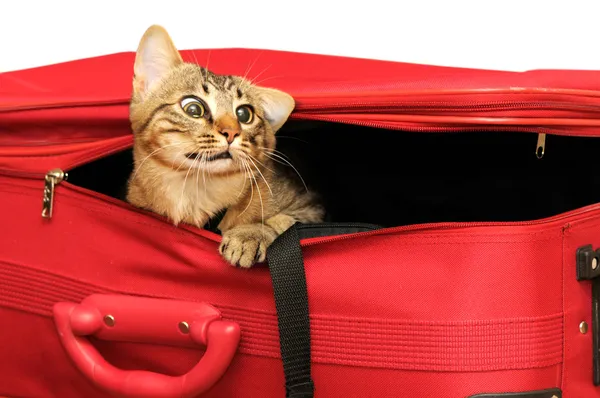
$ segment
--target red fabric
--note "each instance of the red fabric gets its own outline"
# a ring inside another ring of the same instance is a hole
[[[381,127],[425,131],[478,130],[497,129],[595,136],[600,135],[600,71],[537,70],[524,73],[452,68],[296,53],[239,49],[184,51],[183,55],[186,60],[206,65],[215,72],[246,76],[259,84],[280,88],[292,94],[298,103],[292,118],[323,120],[362,124]],[[134,53],[123,53],[3,74],[0,90],[0,169],[21,170],[33,173],[45,172],[52,167],[71,168],[86,157],[100,156],[106,151],[131,144],[128,116],[128,100],[131,90]],[[60,156],[49,159],[47,145],[53,145],[62,152]]]
[[[204,397],[284,397],[284,384],[271,284],[267,269],[240,270],[227,266],[217,253],[218,235],[188,227],[176,228],[158,216],[134,209],[126,204],[63,182],[56,188],[53,219],[40,218],[44,172],[55,167],[67,169],[132,145],[126,114],[133,57],[128,53],[3,74],[0,91],[0,218],[4,227],[0,244],[0,395],[36,397],[101,397],[106,396],[78,373],[62,347],[52,318],[52,305],[60,301],[79,302],[91,293],[113,293],[211,303],[219,309],[226,320],[239,323],[242,334],[238,352],[222,379]],[[600,204],[546,220],[516,225],[482,224],[433,225],[382,230],[360,235],[303,241],[312,324],[313,373],[317,397],[466,397],[475,393],[540,390],[559,386],[567,398],[600,397],[600,390],[592,385],[592,333],[580,334],[578,326],[583,320],[591,324],[591,284],[575,280],[575,250],[585,243],[600,247]],[[208,66],[217,72],[242,74],[256,60],[247,75],[293,93],[299,102],[295,118],[318,119],[430,131],[447,131],[508,125],[508,129],[562,134],[599,135],[600,72],[570,71],[539,71],[516,73],[446,68],[278,52],[241,50],[212,50]],[[124,369],[142,369],[173,375],[185,374],[203,354],[190,348],[96,341],[92,342],[111,364]],[[194,51],[184,55],[204,63],[209,51]]]
[[[590,322],[591,302],[588,284],[575,282],[574,248],[587,243],[599,245],[600,205],[561,218],[523,226],[487,226],[417,231],[384,230],[367,236],[309,242],[304,248],[312,323],[314,374],[319,396],[395,397],[397,392],[427,398],[441,396],[462,397],[485,391],[521,391],[562,386],[566,397],[600,396],[591,382],[591,334],[581,335],[577,329],[580,321]],[[54,218],[44,221],[39,215],[42,183],[38,180],[1,177],[0,216],[11,229],[0,242],[0,319],[9,327],[0,329],[0,341],[12,343],[0,345],[0,356],[11,359],[0,363],[0,394],[43,397],[103,397],[76,371],[61,347],[51,317],[51,306],[58,301],[79,302],[90,293],[119,293],[213,303],[227,319],[240,323],[243,338],[232,366],[208,396],[282,397],[283,376],[278,348],[276,320],[269,275],[264,268],[246,272],[226,266],[217,253],[218,236],[191,228],[176,228],[156,217],[65,183],[57,187]],[[103,355],[116,366],[131,369],[141,368],[171,374],[182,374],[196,362],[200,353],[188,349],[101,342],[97,343]]]

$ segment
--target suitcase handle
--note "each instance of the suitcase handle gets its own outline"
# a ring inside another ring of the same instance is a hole
[[[65,302],[56,303],[53,308],[55,324],[63,346],[78,369],[96,386],[112,394],[124,397],[148,398],[195,397],[212,387],[221,377],[227,369],[237,349],[240,338],[240,329],[238,323],[222,321],[219,311],[207,304],[119,295],[91,295],[80,304]],[[206,346],[206,350],[200,361],[187,374],[177,377],[141,370],[127,371],[117,368],[106,361],[86,337],[91,336],[104,340],[146,342],[158,344],[172,344],[192,346]]]

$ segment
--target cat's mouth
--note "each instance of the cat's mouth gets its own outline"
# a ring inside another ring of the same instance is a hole
[[[209,156],[207,156],[203,154],[192,152],[194,153],[187,153],[185,156],[189,159],[194,160],[211,161],[225,159],[232,159],[232,156],[229,151],[225,151],[223,152],[215,155]]]

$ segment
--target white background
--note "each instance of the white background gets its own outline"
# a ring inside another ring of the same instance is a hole
[[[515,71],[544,68],[600,69],[600,0],[505,0],[501,1],[485,0],[371,0],[347,1],[253,0],[119,1],[1,0],[0,5],[0,72],[123,51],[134,51],[145,28],[156,23],[165,26],[180,49],[235,47],[275,49],[442,65],[511,70]]]

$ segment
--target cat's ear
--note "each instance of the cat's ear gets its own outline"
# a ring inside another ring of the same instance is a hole
[[[166,30],[162,27],[158,25],[153,25],[147,29],[140,41],[137,51],[134,67],[134,91],[143,98],[146,93],[163,77],[172,69],[183,62],[181,56]]]
[[[266,119],[272,127],[274,132],[277,132],[287,120],[296,105],[293,97],[286,93],[275,89],[260,87],[255,87],[258,89],[260,100]]]

